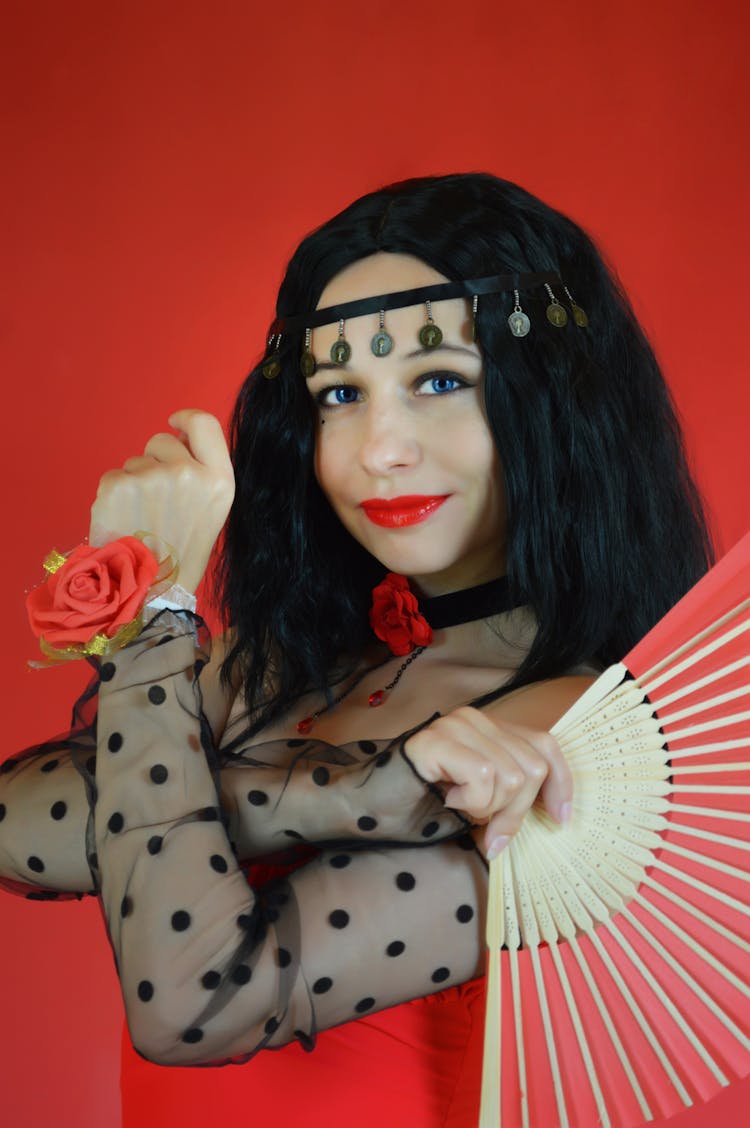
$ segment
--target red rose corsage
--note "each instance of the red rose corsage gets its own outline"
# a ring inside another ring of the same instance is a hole
[[[176,566],[170,554],[160,556],[158,543],[153,548],[146,544],[144,536],[125,536],[98,547],[82,544],[66,555],[53,550],[43,563],[48,579],[29,593],[25,601],[30,626],[48,663],[90,656],[105,656],[124,646],[138,635],[143,626],[143,608],[148,601],[175,582]]]
[[[434,635],[429,624],[420,612],[417,599],[411,590],[406,577],[393,573],[388,573],[382,582],[373,589],[370,616],[370,624],[376,636],[387,644],[395,656],[406,656],[418,647],[429,646]]]

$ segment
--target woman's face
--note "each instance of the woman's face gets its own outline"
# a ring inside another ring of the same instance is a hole
[[[411,577],[426,596],[454,590],[497,577],[504,572],[505,508],[501,468],[484,413],[482,394],[483,370],[478,346],[471,340],[471,313],[466,299],[455,299],[432,304],[432,317],[444,334],[441,346],[426,351],[417,336],[428,318],[424,304],[385,313],[385,328],[395,342],[389,356],[373,356],[370,342],[379,328],[378,314],[366,315],[346,322],[344,335],[351,347],[351,358],[345,366],[332,365],[328,351],[338,336],[338,323],[313,330],[311,347],[319,369],[306,383],[318,407],[315,468],[318,482],[344,527],[389,570]],[[388,292],[448,281],[427,264],[411,256],[379,253],[350,265],[332,280],[321,295],[318,308]]]

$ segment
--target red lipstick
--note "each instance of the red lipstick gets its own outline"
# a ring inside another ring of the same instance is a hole
[[[370,521],[379,526],[390,528],[398,528],[416,524],[425,520],[442,505],[450,495],[406,495],[390,499],[375,498],[366,500],[359,504]]]

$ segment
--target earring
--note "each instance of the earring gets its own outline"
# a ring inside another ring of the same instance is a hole
[[[278,352],[281,342],[281,333],[277,335],[270,335],[268,342],[269,348],[276,342],[273,354],[262,363],[261,370],[264,377],[269,380],[277,378],[281,370],[281,363],[275,354]]]
[[[443,337],[442,331],[433,321],[431,310],[431,300],[426,300],[427,318],[427,322],[419,331],[419,340],[423,347],[427,349],[433,349],[437,347],[441,344]]]
[[[351,347],[344,337],[344,319],[340,319],[339,324],[338,337],[337,341],[333,344],[330,350],[330,356],[333,363],[337,365],[342,365],[347,364],[351,356]]]
[[[311,350],[311,331],[308,327],[305,331],[304,349],[300,361],[300,367],[302,374],[305,378],[310,378],[315,374],[317,366],[315,358]]]
[[[587,327],[589,323],[588,318],[585,312],[580,306],[576,304],[567,286],[563,286],[564,291],[569,300],[571,307],[575,324],[580,327]]]
[[[567,313],[564,308],[555,296],[549,284],[545,282],[545,288],[550,299],[550,303],[547,307],[546,312],[547,319],[556,327],[562,327],[567,324],[568,318]]]
[[[517,337],[524,337],[529,333],[531,326],[529,318],[523,311],[520,305],[519,290],[514,290],[514,298],[515,302],[514,309],[508,319],[508,324],[513,335]]]
[[[472,320],[471,335],[472,341],[476,342],[477,338],[477,325],[478,303],[478,295],[474,294],[472,302]]]
[[[373,337],[371,341],[371,350],[375,356],[380,357],[388,355],[391,351],[393,347],[393,338],[385,331],[384,324],[385,311],[381,310],[379,314],[379,330]]]

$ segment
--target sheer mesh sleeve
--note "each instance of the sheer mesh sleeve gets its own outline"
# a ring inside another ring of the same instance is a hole
[[[164,613],[133,644],[101,667],[92,862],[118,967],[133,1043],[144,1056],[167,1065],[242,1061],[261,1048],[296,1040],[311,1048],[316,1031],[471,978],[482,964],[480,909],[485,870],[470,840],[437,840],[462,827],[414,773],[397,747],[332,749],[315,741],[298,744],[254,762],[251,749],[235,758],[234,773],[247,772],[247,796],[241,824],[235,813],[222,817],[219,781],[209,729],[202,718],[198,675],[207,655],[188,615]],[[324,843],[314,856],[288,876],[252,890],[239,867],[227,830],[233,823],[249,849],[265,852],[289,841]]]

